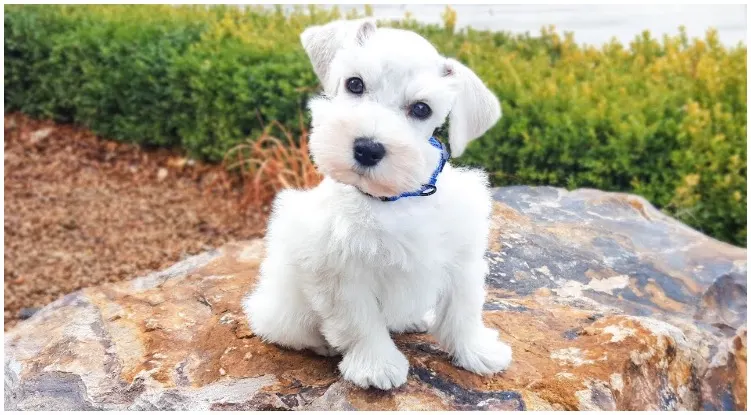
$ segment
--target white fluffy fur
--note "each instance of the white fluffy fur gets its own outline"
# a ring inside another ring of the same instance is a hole
[[[310,349],[322,355],[343,354],[339,368],[344,378],[362,387],[393,388],[407,382],[408,361],[391,340],[390,332],[429,331],[460,367],[484,375],[500,372],[511,363],[511,348],[499,340],[497,332],[483,326],[484,280],[488,270],[484,255],[487,245],[491,201],[486,174],[481,171],[455,168],[447,164],[437,181],[437,193],[426,197],[410,197],[387,203],[364,194],[391,196],[418,189],[429,179],[441,156],[427,140],[448,117],[450,121],[449,139],[454,156],[461,154],[467,143],[486,132],[500,117],[500,103],[473,72],[457,61],[443,57],[425,39],[409,31],[376,27],[372,20],[349,20],[308,28],[300,38],[324,87],[324,96],[311,100],[312,123],[311,154],[326,179],[312,190],[285,190],[276,197],[266,238],[267,256],[261,266],[258,283],[242,303],[253,332],[265,340],[295,350]],[[386,147],[386,156],[376,167],[364,170],[355,164],[352,147],[356,137],[372,137]],[[409,105],[420,100],[431,106],[434,115],[423,121],[408,117]],[[366,92],[360,97],[346,91],[345,80],[356,75],[364,80]]]

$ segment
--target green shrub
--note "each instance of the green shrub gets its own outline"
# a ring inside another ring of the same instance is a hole
[[[456,162],[488,169],[494,185],[535,184],[635,192],[676,217],[719,239],[746,246],[746,45],[724,48],[712,30],[702,39],[689,40],[684,32],[657,41],[646,32],[626,46],[614,41],[598,48],[578,45],[570,34],[562,36],[548,27],[537,36],[470,30],[454,31],[456,14],[447,10],[444,25],[425,25],[408,18],[390,24],[419,31],[448,56],[454,56],[473,68],[503,102],[504,118]],[[187,6],[5,6],[5,110],[85,125],[103,136],[150,145],[182,147],[192,155],[211,161],[220,161],[227,150],[249,137],[256,137],[275,120],[295,131],[308,120],[304,104],[318,84],[299,42],[299,33],[307,26],[341,17],[338,12],[299,7],[286,16],[280,9]]]

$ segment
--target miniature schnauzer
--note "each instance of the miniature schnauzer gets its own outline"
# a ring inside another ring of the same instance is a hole
[[[391,340],[390,333],[427,332],[433,335],[455,364],[477,374],[490,375],[508,368],[512,358],[511,348],[499,340],[498,332],[483,325],[482,313],[485,294],[484,282],[488,269],[484,256],[488,242],[491,199],[487,175],[481,171],[448,165],[448,152],[432,134],[449,118],[448,139],[452,157],[460,156],[469,142],[481,136],[499,120],[502,111],[498,99],[470,69],[454,59],[443,57],[428,41],[414,32],[377,26],[372,19],[344,20],[307,28],[301,35],[301,42],[322,85],[324,93],[308,102],[313,117],[309,151],[325,179],[314,190],[282,190],[274,201],[266,239],[267,254],[260,268],[258,283],[242,302],[252,331],[265,341],[296,350],[309,349],[321,355],[343,355],[339,368],[343,377],[359,386],[391,389],[406,383],[410,363]]]

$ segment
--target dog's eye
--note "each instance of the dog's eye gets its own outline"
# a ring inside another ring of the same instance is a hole
[[[409,114],[414,117],[421,120],[427,119],[432,113],[431,108],[426,104],[422,102],[415,102],[410,108]]]
[[[357,77],[353,77],[346,80],[346,87],[348,91],[356,95],[361,95],[364,91],[365,86],[364,85],[363,80]]]

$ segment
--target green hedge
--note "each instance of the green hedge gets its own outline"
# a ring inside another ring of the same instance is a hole
[[[626,46],[614,41],[598,48],[578,45],[570,34],[562,36],[548,28],[537,36],[470,30],[454,31],[455,15],[448,10],[443,25],[422,25],[409,18],[389,24],[416,30],[433,42],[444,54],[456,57],[474,69],[502,101],[505,116],[489,133],[471,145],[459,163],[484,167],[491,173],[494,185],[535,184],[636,192],[683,221],[719,239],[746,246],[746,45],[724,48],[712,30],[704,38],[689,40],[682,30],[676,36],[655,40],[646,32]],[[255,137],[274,119],[296,131],[309,120],[303,106],[318,84],[297,38],[304,27],[340,17],[338,12],[305,7],[287,15],[279,9],[189,6],[5,6],[5,111],[21,111],[30,115],[85,125],[102,136],[149,145],[182,147],[194,156],[211,161],[220,161],[228,149],[249,137]]]

